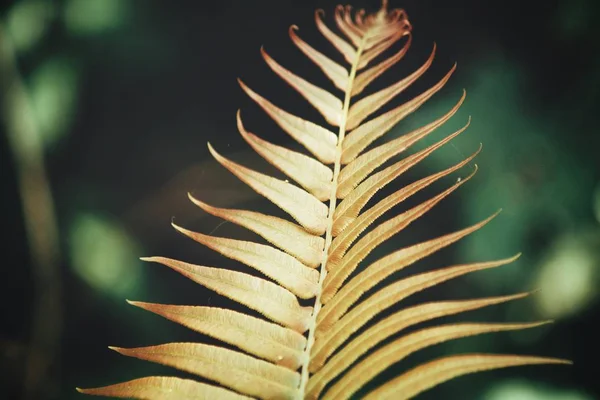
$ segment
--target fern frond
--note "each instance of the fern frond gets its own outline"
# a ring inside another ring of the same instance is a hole
[[[212,157],[244,183],[290,215],[291,220],[248,210],[219,208],[189,195],[190,200],[205,212],[257,233],[266,243],[245,241],[203,234],[172,224],[180,233],[228,257],[255,269],[260,276],[160,257],[147,257],[142,260],[163,264],[199,284],[259,313],[264,319],[229,309],[136,302],[129,303],[235,347],[234,349],[199,343],[170,343],[130,349],[111,347],[121,354],[170,366],[201,377],[206,383],[172,377],[149,377],[95,389],[77,389],[86,394],[147,399],[345,399],[354,395],[384,370],[421,349],[451,340],[481,334],[532,328],[548,323],[453,323],[404,332],[417,324],[526,297],[529,293],[469,300],[429,302],[406,307],[372,324],[379,314],[412,295],[464,275],[505,265],[520,257],[455,265],[406,277],[379,288],[387,278],[484,227],[497,213],[469,227],[401,248],[363,267],[365,258],[387,240],[406,229],[474,176],[478,167],[436,195],[382,222],[378,221],[385,213],[429,186],[472,163],[481,149],[454,165],[405,186],[365,209],[376,193],[467,129],[468,125],[424,148],[386,165],[435,131],[455,115],[465,100],[465,92],[450,110],[423,126],[386,143],[373,145],[396,125],[442,89],[456,69],[456,63],[437,83],[407,102],[372,117],[425,74],[435,60],[436,44],[428,58],[413,73],[374,93],[362,95],[376,79],[405,57],[412,41],[412,27],[404,10],[388,10],[386,0],[380,10],[370,15],[363,10],[353,12],[350,6],[338,6],[333,14],[337,33],[324,22],[324,10],[315,11],[316,27],[347,63],[343,65],[300,38],[297,26],[290,26],[289,36],[298,49],[315,64],[333,84],[333,89],[318,87],[277,62],[263,47],[260,52],[268,67],[322,115],[324,122],[309,121],[282,109],[239,80],[242,90],[294,140],[306,148],[309,154],[268,142],[247,129],[238,110],[237,121],[239,132],[248,145],[293,182],[268,175],[233,162],[208,145]],[[560,359],[510,355],[465,354],[427,362],[391,380],[365,396],[369,399],[406,399],[453,378],[473,372],[519,365],[569,363]],[[399,48],[384,58],[386,52],[399,44]]]

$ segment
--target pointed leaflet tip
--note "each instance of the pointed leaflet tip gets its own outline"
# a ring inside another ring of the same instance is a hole
[[[186,234],[186,232],[190,232],[188,230],[184,228],[179,226],[173,222],[172,221],[171,226],[181,233]]]

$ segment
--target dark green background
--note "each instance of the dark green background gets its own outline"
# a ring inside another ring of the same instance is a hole
[[[332,92],[332,86],[287,38],[288,25],[299,24],[301,37],[342,63],[342,59],[314,29],[313,9],[325,8],[329,26],[336,1],[230,1],[82,0],[42,1],[22,0],[1,6],[2,22],[15,47],[13,55],[39,124],[46,170],[56,207],[60,246],[61,318],[54,319],[62,331],[50,369],[33,389],[39,399],[79,399],[74,386],[93,387],[151,374],[172,374],[171,369],[116,355],[106,345],[130,347],[189,340],[210,341],[172,323],[127,305],[123,299],[230,307],[236,306],[161,266],[141,264],[137,256],[164,255],[204,265],[242,268],[176,233],[169,225],[172,218],[185,227],[217,235],[254,239],[241,229],[208,216],[187,201],[187,191],[216,206],[234,206],[281,214],[210,159],[206,144],[209,140],[222,154],[263,171],[274,171],[260,157],[252,153],[236,131],[235,112],[241,107],[247,129],[272,142],[292,146],[289,140],[238,88],[236,76],[283,108],[323,124],[321,117],[266,67],[259,54],[261,44],[279,63]],[[372,86],[379,89],[408,74],[425,61],[435,40],[439,49],[433,66],[420,80],[391,103],[397,105],[433,85],[457,60],[459,68],[448,85],[419,111],[399,124],[389,136],[397,136],[440,116],[459,98],[462,87],[467,89],[467,101],[451,122],[414,147],[420,149],[463,125],[469,115],[474,119],[468,131],[401,178],[400,183],[407,183],[459,161],[483,143],[477,176],[421,220],[388,242],[367,260],[374,260],[396,248],[462,228],[502,208],[504,212],[480,232],[406,270],[410,273],[458,263],[500,258],[523,252],[520,261],[499,270],[476,273],[415,296],[400,306],[434,298],[464,298],[490,296],[542,288],[533,298],[464,315],[461,320],[514,321],[555,318],[555,325],[517,334],[502,333],[461,340],[430,348],[397,365],[380,377],[378,383],[421,361],[453,352],[502,352],[545,355],[573,359],[573,367],[524,367],[463,377],[421,395],[423,399],[587,400],[600,397],[596,365],[599,305],[596,297],[600,280],[600,174],[598,120],[600,54],[597,0],[513,1],[500,2],[411,0],[391,3],[406,10],[413,25],[413,43],[405,59]],[[2,123],[0,139],[0,175],[2,179],[2,277],[0,285],[0,398],[21,399],[37,294],[18,187],[18,164]],[[394,210],[390,216],[447,187],[456,175]],[[377,2],[355,1],[354,7],[378,7]]]

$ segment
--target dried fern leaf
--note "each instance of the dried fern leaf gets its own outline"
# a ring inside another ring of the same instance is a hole
[[[327,323],[321,324],[323,330],[317,330],[317,335],[321,332],[328,332],[317,337],[311,363],[313,370],[317,371],[331,354],[353,334],[380,311],[391,305],[382,298],[378,298],[376,302],[368,298],[362,310],[374,305],[381,308],[372,310],[367,314],[357,318],[357,314],[348,314],[348,318],[339,322],[335,327],[335,333],[327,331]],[[495,262],[479,263],[448,267],[435,271],[412,276],[403,280],[388,288],[384,289],[383,293],[393,297],[396,303],[420,291],[466,274],[478,271],[497,267],[509,263],[512,259]],[[338,307],[342,309],[335,314],[330,319],[336,318],[335,323],[347,311],[348,307]],[[398,291],[393,293],[393,289]]]
[[[385,241],[405,228],[432,208],[464,183],[466,181],[460,181],[448,189],[434,197],[407,211],[381,224],[367,234],[351,247],[347,254],[337,263],[333,260],[328,260],[328,269],[329,273],[323,284],[322,303],[324,304],[332,298],[346,279],[355,269],[361,261],[365,258],[378,246]]]
[[[323,398],[325,400],[351,396],[378,374],[393,364],[400,361],[413,353],[426,347],[454,339],[486,333],[497,332],[509,330],[518,330],[540,326],[549,323],[546,321],[541,322],[514,324],[452,324],[423,329],[404,336],[392,342],[371,354],[348,372],[343,378],[331,387]]]
[[[444,177],[462,167],[471,161],[475,157],[470,157],[452,167],[438,173],[429,176],[411,184],[406,186],[383,199],[348,224],[343,230],[332,242],[329,251],[329,258],[335,262],[341,258],[358,236],[381,216],[392,208],[430,185],[439,179]],[[477,171],[477,166],[471,174],[464,179],[468,181]]]
[[[350,132],[343,145],[343,151],[341,161],[342,164],[347,164],[354,160],[364,149],[377,139],[386,133],[402,119],[416,110],[443,87],[451,77],[456,68],[456,63],[453,68],[436,84],[420,95],[393,109],[373,119],[366,122]],[[467,93],[463,92],[463,98]]]
[[[436,51],[435,43],[429,59],[412,74],[383,89],[364,95],[370,84],[405,57],[412,41],[412,26],[404,9],[389,10],[384,0],[381,9],[373,14],[339,5],[332,16],[339,35],[325,25],[323,9],[315,11],[316,28],[341,55],[347,65],[339,63],[298,37],[296,25],[288,29],[291,40],[343,94],[343,98],[311,83],[278,63],[261,48],[261,53],[269,68],[307,100],[338,133],[281,109],[238,80],[242,90],[290,136],[309,151],[310,155],[268,142],[245,129],[238,110],[237,121],[241,136],[256,152],[296,184],[245,167],[221,155],[209,144],[209,150],[218,162],[253,189],[290,215],[293,221],[251,211],[215,207],[190,196],[190,200],[206,212],[257,233],[267,244],[208,235],[172,225],[181,233],[264,274],[264,278],[224,269],[196,265],[163,257],[150,257],[143,260],[161,263],[202,285],[262,315],[258,318],[238,311],[209,307],[180,306],[138,302],[132,304],[235,347],[235,350],[198,343],[172,343],[131,349],[113,348],[123,354],[171,366],[197,375],[227,388],[170,377],[149,377],[103,388],[79,390],[88,394],[149,399],[258,399],[348,399],[383,371],[421,349],[455,339],[487,333],[536,327],[547,322],[503,324],[493,323],[453,323],[404,332],[419,323],[525,297],[528,293],[471,300],[429,302],[402,308],[378,322],[371,322],[378,314],[418,292],[473,272],[499,267],[515,260],[519,255],[507,259],[455,265],[411,275],[383,286],[384,280],[485,226],[496,214],[467,228],[396,250],[366,266],[359,265],[378,246],[414,222],[476,174],[476,164],[471,173],[442,192],[383,222],[378,220],[393,207],[471,162],[481,149],[452,166],[402,187],[364,210],[376,193],[464,131],[468,125],[431,145],[388,165],[389,161],[448,121],[464,102],[466,92],[449,112],[428,124],[388,142],[370,147],[396,124],[423,105],[447,83],[456,68],[456,63],[442,79],[419,95],[373,118],[375,114],[421,77],[431,67]],[[522,356],[473,354],[445,358],[420,365],[372,391],[366,399],[408,399],[448,379],[473,372],[516,365],[567,362],[559,359]]]
[[[353,47],[340,37],[330,30],[327,26],[322,20],[322,18],[325,14],[324,10],[318,9],[315,13],[315,22],[318,29],[325,38],[343,55],[345,59],[349,64],[353,64],[355,60],[356,56],[356,51]]]
[[[436,47],[434,46],[431,54],[427,61],[419,68],[409,76],[384,89],[363,98],[349,108],[348,115],[346,129],[351,130],[355,128],[369,116],[387,103],[396,96],[407,88],[426,72],[431,65],[434,58]]]
[[[121,354],[174,367],[216,382],[241,393],[265,399],[277,398],[282,399],[293,399],[300,377],[299,373],[241,353],[216,346],[212,346],[198,343],[170,343],[161,345],[129,349],[114,347],[110,348]]]
[[[247,352],[282,366],[295,370],[305,361],[303,350],[306,344],[305,337],[293,330],[241,313],[226,309],[210,307],[167,305],[151,303],[128,301],[133,305],[162,316],[196,331],[233,345]]]
[[[525,356],[511,355],[468,354],[468,355],[451,356],[420,365],[401,376],[390,381],[366,396],[365,400],[378,400],[382,399],[395,400],[402,400],[411,398],[424,391],[439,384],[459,376],[482,371],[524,365],[547,364],[571,364],[571,362],[561,359]]]
[[[159,377],[157,376],[137,379],[122,383],[93,389],[86,389],[76,388],[81,393],[92,395],[153,400],[207,400],[211,399],[228,400],[251,400],[251,398],[220,387],[217,387],[192,380],[173,377]]]
[[[235,163],[218,154],[209,143],[209,150],[218,162],[257,192],[270,200],[282,209],[287,212],[299,223],[311,233],[320,235],[325,232],[327,225],[327,207],[312,195],[301,189],[288,183],[261,173],[252,170]]]
[[[433,286],[468,273],[500,266],[506,264],[505,260],[498,262],[480,263],[449,267],[435,271],[414,275],[387,286],[368,298],[358,303],[355,308],[346,313],[352,300],[347,298],[347,293],[342,300],[332,307],[327,319],[323,318],[323,322],[317,324],[316,333],[315,353],[319,352],[319,347],[330,348],[321,356],[325,358],[355,332],[360,329],[376,315],[382,311],[416,293]],[[359,297],[364,293],[359,293]],[[368,280],[365,285],[369,284]]]
[[[373,171],[395,156],[399,154],[415,143],[428,135],[449,120],[459,109],[464,99],[464,95],[460,100],[448,113],[436,120],[410,133],[377,147],[358,157],[347,165],[342,170],[339,177],[337,193],[338,198],[344,198]],[[458,135],[466,130],[470,123],[470,118],[466,125],[448,137],[453,137]]]
[[[341,123],[343,105],[342,101],[330,93],[310,83],[294,74],[280,65],[261,48],[261,53],[268,66],[281,78],[300,93],[311,105],[321,113],[328,123],[334,126],[339,126]]]
[[[260,235],[270,243],[276,246],[295,257],[305,265],[315,268],[320,264],[324,245],[324,241],[322,237],[316,236],[309,233],[298,225],[289,221],[279,218],[251,211],[219,208],[208,205],[188,194],[191,201],[208,213],[228,221],[239,225]]]
[[[420,162],[436,150],[464,131],[464,129],[458,131],[423,150],[408,157],[376,173],[368,178],[360,184],[346,196],[336,209],[333,219],[333,225],[332,230],[335,236],[339,235],[359,214],[362,209],[367,203],[376,193],[402,174]]]
[[[320,68],[323,72],[333,83],[340,90],[345,91],[347,82],[349,77],[346,69],[329,58],[322,53],[315,49],[304,41],[295,33],[299,28],[293,24],[289,29],[289,35],[295,45]]]
[[[274,321],[302,333],[308,329],[309,318],[311,314],[310,308],[300,306],[296,297],[292,293],[276,284],[250,275],[234,271],[199,266],[163,257],[146,257],[141,260],[160,263],[171,268],[196,282],[216,292],[251,308]]]
[[[341,5],[337,5],[335,9],[334,19],[337,26],[344,34],[352,42],[355,47],[359,47],[361,44],[362,37],[364,33],[356,29],[353,29],[353,24],[347,19],[349,6],[345,7]]]
[[[365,51],[358,64],[358,70],[362,69],[369,65],[369,63],[375,59],[382,54],[404,36],[408,35],[408,31],[399,31],[391,36],[383,35],[380,37],[384,39],[380,41],[372,41],[373,47]]]
[[[335,157],[337,138],[335,134],[328,130],[312,122],[302,119],[287,112],[277,107],[252,90],[240,80],[238,80],[241,87],[248,95],[254,101],[287,133],[298,142],[304,146],[320,161],[325,164],[330,164],[335,161]]]
[[[324,348],[315,346],[314,354],[311,360],[310,368],[313,375],[306,390],[321,392],[325,386],[368,351],[387,338],[409,327],[425,321],[481,308],[522,298],[527,296],[531,293],[522,293],[514,295],[471,300],[435,302],[422,304],[404,309],[391,315],[380,322],[366,330],[348,343],[337,353],[330,358],[325,365],[323,361],[325,357],[321,356]]]
[[[321,321],[318,321],[317,333],[325,332],[347,313],[351,306],[368,291],[393,273],[403,269],[417,260],[419,256],[414,258],[406,257],[390,267],[378,271],[379,263],[377,262],[370,266],[371,271],[364,271],[352,280],[348,285],[349,289],[344,288],[343,292],[337,294],[327,306]],[[504,260],[458,265],[411,276],[395,284],[399,292],[395,294],[401,300],[419,291],[469,273],[497,267],[510,263],[517,259],[518,255]],[[349,331],[335,337],[335,343],[341,343]],[[350,289],[355,289],[357,293],[352,293]],[[343,329],[343,323],[337,325]],[[334,337],[328,333],[326,337]],[[322,339],[326,344],[326,338]],[[330,351],[336,350],[333,347]],[[365,314],[364,318],[369,317]]]
[[[306,299],[314,297],[319,291],[318,281],[319,275],[317,271],[306,266],[293,257],[271,246],[252,242],[209,236],[188,230],[171,223],[175,229],[199,243],[203,244],[227,257],[237,260],[261,272],[274,280],[297,296]]]
[[[285,174],[297,182],[305,189],[319,200],[324,201],[328,199],[331,192],[331,181],[333,177],[333,173],[331,169],[313,158],[277,145],[272,144],[245,130],[238,110],[237,118],[238,128],[242,136],[251,147],[266,160]]]
[[[358,95],[371,83],[378,77],[402,59],[410,47],[412,37],[409,33],[408,39],[402,48],[398,52],[384,60],[367,70],[360,73],[355,79],[352,91],[352,96]]]

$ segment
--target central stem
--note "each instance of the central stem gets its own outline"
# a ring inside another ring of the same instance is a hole
[[[341,161],[343,142],[346,132],[346,123],[351,100],[354,81],[360,60],[368,34],[365,33],[357,50],[355,56],[350,72],[345,92],[344,102],[340,124],[336,149],[332,187],[329,204],[328,224],[325,236],[325,242],[320,270],[319,286],[322,289],[324,281],[327,275],[327,267],[328,253],[332,240],[333,218],[336,207],[337,199],[337,184],[339,175],[341,168]],[[321,292],[319,292],[316,297],[309,329],[307,343],[305,350],[305,361],[302,367],[300,388],[301,398],[304,397],[305,390],[309,377],[308,366],[309,368],[311,350],[315,340],[316,322],[318,314],[322,306],[321,301]]]

